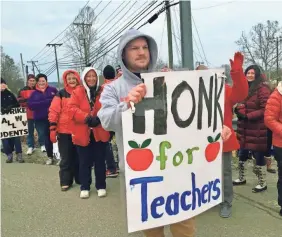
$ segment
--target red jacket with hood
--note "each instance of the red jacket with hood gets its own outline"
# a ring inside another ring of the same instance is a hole
[[[33,112],[32,110],[28,108],[27,103],[27,101],[31,95],[35,90],[35,88],[31,88],[28,86],[23,87],[19,92],[18,95],[18,100],[20,104],[21,107],[25,107],[27,112],[27,119],[33,119]]]
[[[272,139],[272,144],[277,147],[282,147],[282,82],[279,82],[278,86],[270,96],[268,100],[265,108],[264,121],[266,126],[273,132]]]
[[[48,119],[50,123],[50,127],[55,127],[58,133],[71,134],[70,129],[70,119],[68,115],[68,104],[72,93],[75,88],[70,87],[67,83],[67,75],[72,72],[75,76],[79,84],[81,83],[79,74],[77,71],[73,70],[66,70],[63,75],[64,89],[60,90],[56,95],[52,101],[51,105],[49,109]]]
[[[110,138],[110,133],[102,128],[101,124],[96,127],[90,128],[85,122],[87,116],[89,115],[96,116],[101,107],[99,100],[103,89],[104,88],[99,86],[99,81],[97,78],[97,92],[95,102],[92,111],[89,100],[90,96],[90,90],[87,85],[85,81],[85,75],[91,70],[97,71],[93,67],[88,67],[84,69],[82,76],[82,83],[83,85],[76,87],[72,94],[70,101],[68,105],[68,110],[71,121],[71,125],[70,129],[72,133],[72,140],[75,145],[83,146],[87,146],[90,141],[90,132],[93,132],[94,137],[97,142],[101,141],[104,142],[108,142]]]

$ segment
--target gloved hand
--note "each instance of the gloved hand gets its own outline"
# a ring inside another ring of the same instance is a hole
[[[242,53],[240,52],[236,52],[234,55],[234,62],[231,58],[230,60],[231,70],[233,71],[237,71],[242,70],[244,61],[244,57]]]
[[[90,115],[86,117],[85,122],[89,127],[97,127],[100,123],[101,125],[100,119],[96,116],[92,116]]]
[[[248,117],[246,115],[239,112],[236,113],[238,120],[248,120]]]
[[[50,140],[52,143],[56,143],[57,141],[57,131],[55,130],[50,130]]]

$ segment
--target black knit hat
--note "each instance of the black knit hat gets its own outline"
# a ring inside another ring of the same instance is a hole
[[[45,74],[41,73],[40,73],[35,77],[37,78],[35,78],[38,83],[39,78],[44,77],[47,82],[47,76]]]
[[[105,79],[110,80],[115,78],[115,71],[113,67],[109,65],[108,65],[104,68],[103,73],[103,75]]]
[[[248,71],[252,69],[255,71],[255,79],[259,78],[261,75],[261,71],[259,66],[255,65],[250,65],[252,66],[247,67],[245,71],[245,75],[247,75]]]
[[[1,77],[1,84],[7,84],[5,80]]]

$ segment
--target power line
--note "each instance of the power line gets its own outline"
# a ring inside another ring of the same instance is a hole
[[[112,1],[110,1],[95,17],[93,20],[93,23],[99,15],[103,12]],[[70,52],[72,53],[66,55],[63,57],[58,59],[58,60],[62,60],[71,56],[73,56],[74,52]],[[72,36],[70,36],[68,40],[64,41],[66,42],[72,38],[74,37]],[[102,1],[100,1],[100,2],[96,7],[95,9],[99,6]],[[71,63],[74,61],[72,60],[68,61],[65,61]]]
[[[163,2],[157,6],[152,10],[144,17],[136,23],[133,27],[134,27],[139,23],[153,11],[162,4],[165,2]],[[96,57],[96,61],[100,58],[107,54],[109,52],[113,49],[117,47],[119,45],[117,44],[115,45],[110,49],[107,51],[102,55],[97,58]],[[165,11],[165,8],[164,8],[158,12],[160,14]],[[156,17],[153,21],[149,22],[150,19],[152,19],[152,17],[146,22],[151,23],[156,19],[157,19]],[[173,6],[179,3],[178,1],[177,3],[173,4],[172,3],[169,7]],[[143,25],[142,25],[137,29],[139,29],[145,25],[144,23]],[[153,16],[154,18],[155,13]],[[92,65],[94,63],[93,61]]]
[[[201,46],[204,57],[207,64],[208,66],[209,64],[209,63],[206,56],[202,43],[201,38],[200,38],[198,30],[196,25],[195,22],[193,15],[190,16],[192,16],[192,20],[195,28],[196,30],[197,35],[200,43],[200,47]]]
[[[48,43],[52,43],[54,41],[68,29],[72,24],[72,23],[66,27],[63,31],[52,40]],[[38,56],[42,51],[45,51],[43,50],[47,47],[45,46],[42,50],[33,57],[32,60]],[[80,12],[89,4],[90,0],[88,0],[86,4],[84,6]],[[76,20],[79,14],[75,17],[74,21]],[[101,0],[100,3],[98,5],[102,2]]]
[[[221,6],[224,5],[230,4],[235,2],[237,1],[228,1],[230,2],[226,2],[219,4],[210,6],[198,8],[193,9],[191,9],[196,11],[197,10],[201,10],[208,9]]]
[[[125,27],[118,32],[114,38],[112,36],[112,38],[109,42],[116,38],[117,38],[111,45],[118,41],[121,36],[118,37],[119,33],[122,33],[130,24],[129,22]],[[164,3],[162,2],[163,3],[159,4],[145,16],[140,20],[132,26],[131,27],[131,28],[135,27],[138,23],[146,17],[153,11],[162,4]],[[155,2],[149,6],[144,12],[143,10],[140,16],[140,14],[139,12],[139,16],[135,17],[135,20],[134,18],[133,22],[139,18],[141,16],[153,6],[156,2]],[[95,57],[99,55],[99,53],[95,55],[93,55],[92,60],[89,61],[95,60],[94,59]],[[117,47],[118,44],[116,45],[115,46],[111,48],[111,50],[107,51],[107,53],[112,50],[113,48]],[[96,61],[100,58],[104,56],[106,53],[96,59]],[[101,51],[103,51],[107,49],[106,47],[104,50]],[[94,61],[93,62],[94,64]]]
[[[111,13],[111,18],[108,19],[101,24],[96,30],[97,30],[97,35],[99,31],[101,28],[102,30],[100,31],[103,31],[105,29],[104,26],[106,23],[111,22],[114,18],[120,14],[120,12],[122,12],[125,8],[125,7],[123,8],[117,13],[113,15]],[[117,12],[120,7],[125,3],[127,2],[125,1],[123,1],[119,6],[118,8],[113,11],[116,12]]]
[[[122,29],[121,29],[113,35],[112,36],[112,37],[105,42],[104,42],[100,45],[99,49],[97,49],[92,53],[90,61],[94,60],[95,57],[100,54],[103,50],[108,49],[104,47],[107,47],[111,45],[118,41],[120,37],[120,35],[123,31],[129,27],[131,23],[132,23],[135,21],[147,11],[154,5],[156,4],[156,0],[155,2],[150,3],[140,12],[132,19],[125,25],[124,25]],[[110,45],[108,44],[111,42],[112,42]],[[107,44],[108,46],[106,46]],[[98,55],[97,53],[98,51]]]

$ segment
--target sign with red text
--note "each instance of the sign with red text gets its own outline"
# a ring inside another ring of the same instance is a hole
[[[222,202],[222,146],[221,133],[223,124],[224,102],[224,79],[220,77],[221,73],[215,74],[213,70],[191,71],[152,73],[142,75],[147,88],[147,95],[140,103],[135,105],[135,112],[128,110],[122,114],[126,189],[128,231],[132,232],[167,225],[188,219],[206,211]]]

